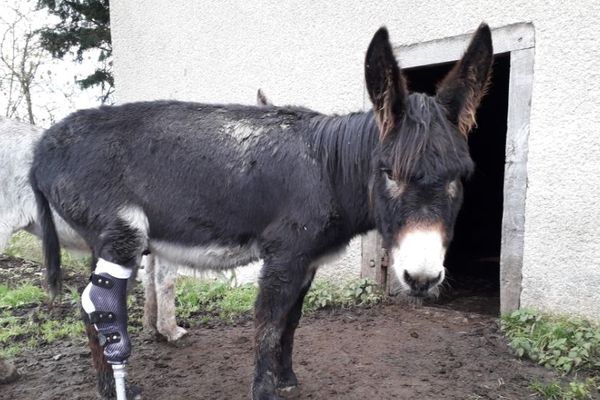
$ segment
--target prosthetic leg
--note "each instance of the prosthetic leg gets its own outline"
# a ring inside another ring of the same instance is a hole
[[[103,348],[104,354],[108,363],[112,365],[115,382],[117,400],[126,400],[125,378],[126,374],[125,364],[131,353],[131,345],[127,330],[128,319],[127,308],[127,281],[132,273],[131,269],[112,263],[100,258],[95,269],[90,278],[90,282],[82,293],[82,306],[98,333],[99,343]]]

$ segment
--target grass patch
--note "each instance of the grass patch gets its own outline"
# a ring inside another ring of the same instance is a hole
[[[25,231],[19,231],[12,236],[9,246],[5,249],[5,253],[11,256],[30,260],[43,265],[44,260],[41,242],[39,238]],[[70,252],[65,250],[61,250],[61,262],[62,266],[68,269],[73,269],[77,271],[88,270],[90,263],[90,256]]]
[[[21,306],[35,304],[40,304],[46,301],[47,297],[45,291],[39,287],[36,286],[29,283],[23,285],[16,288],[10,288],[4,285],[0,285],[0,309],[20,307]]]
[[[35,236],[25,231],[17,231],[12,237],[8,246],[4,252],[8,255],[15,257],[27,259],[34,261],[38,263],[43,263],[43,253],[40,240]]]
[[[228,319],[233,319],[244,314],[251,312],[253,309],[258,290],[254,285],[243,285],[243,286],[232,288],[232,290],[227,291],[217,304],[218,309],[222,317]]]
[[[585,400],[597,398],[594,394],[600,392],[600,378],[596,377],[586,378],[584,381],[573,381],[566,384],[562,384],[557,382],[553,382],[549,384],[545,384],[540,382],[534,382],[531,386],[534,391],[545,399],[552,400]]]
[[[83,324],[75,314],[61,317],[51,317],[46,310],[33,309],[21,316],[14,315],[8,311],[4,311],[0,316],[0,355],[7,357],[12,357],[20,353],[27,348],[35,348],[45,344],[50,344],[58,340],[76,338],[83,338],[84,332]]]
[[[547,384],[536,382],[532,382],[532,389],[537,393],[547,399],[560,399],[564,400],[579,399],[591,399],[595,396],[600,396],[600,327],[582,319],[549,316],[531,310],[523,309],[502,317],[501,325],[504,332],[509,339],[509,344],[518,357],[530,359],[544,366],[558,371],[564,375],[571,374],[576,376],[572,381],[565,384],[554,382]],[[578,375],[589,376],[582,380]]]
[[[177,282],[176,293],[176,311],[178,318],[187,319],[194,317],[202,323],[209,321],[213,318],[227,321],[231,321],[244,315],[248,315],[253,309],[258,290],[255,286],[251,284],[233,287],[227,282],[215,280],[199,280],[188,277],[180,277]],[[306,296],[304,303],[304,311],[309,312],[329,308],[344,308],[377,304],[383,299],[383,295],[376,285],[367,280],[357,280],[340,287],[326,281],[316,282]]]
[[[10,313],[4,312],[0,317],[0,343],[9,343],[17,339],[18,337],[27,333],[27,326],[19,322],[21,322],[19,318],[12,315]]]
[[[256,298],[257,290],[254,285],[245,285],[237,287],[230,287],[229,283],[221,281],[211,280],[199,280],[189,277],[180,277],[177,282],[176,293],[176,310],[178,317],[185,319],[202,314],[209,314],[217,318],[225,320],[232,320],[252,310]],[[207,321],[206,315],[200,321]]]
[[[0,356],[7,357],[13,357],[19,354],[26,348],[34,348],[44,344],[48,344],[64,338],[82,337],[84,331],[83,326],[76,311],[77,307],[71,304],[71,299],[67,299],[68,306],[65,315],[61,316],[51,315],[42,304],[46,304],[47,298],[44,290],[30,283],[26,283],[20,286],[13,288],[0,284]]]
[[[64,321],[52,320],[45,321],[40,327],[40,338],[47,343],[55,342],[56,340],[81,336],[85,333],[83,322],[80,320],[75,320],[70,318]]]

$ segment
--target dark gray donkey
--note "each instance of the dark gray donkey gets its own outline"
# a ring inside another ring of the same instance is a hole
[[[44,224],[44,242],[51,286],[57,291],[60,282],[58,244],[49,205],[87,241],[99,261],[81,300],[89,318],[87,328],[103,395],[112,395],[112,376],[106,363],[123,363],[130,354],[123,281],[145,252],[151,252],[175,264],[195,265],[199,268],[231,268],[262,258],[264,262],[255,309],[255,371],[252,391],[253,399],[278,399],[278,389],[288,389],[299,384],[292,368],[293,336],[301,315],[302,301],[323,258],[343,250],[352,237],[377,228],[390,252],[392,266],[406,292],[414,296],[433,296],[444,279],[443,261],[462,199],[462,182],[474,169],[466,139],[490,76],[493,55],[490,29],[482,23],[465,54],[439,86],[436,96],[408,92],[384,27],[375,34],[366,54],[365,71],[367,87],[374,111],[329,117],[303,108],[266,106],[218,105],[165,101],[145,102],[78,111],[48,130],[37,146],[30,176]]]

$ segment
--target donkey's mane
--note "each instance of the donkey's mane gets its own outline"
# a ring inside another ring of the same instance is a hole
[[[465,139],[449,121],[442,106],[433,97],[419,93],[413,93],[407,97],[403,115],[398,122],[399,129],[385,138],[383,146],[391,146],[389,154],[394,154],[389,165],[395,178],[406,181],[450,175],[469,175],[475,166],[469,156],[468,145]],[[317,157],[323,160],[331,176],[340,177],[346,182],[354,182],[366,176],[372,166],[370,160],[379,140],[379,132],[373,112],[353,113],[340,116],[315,116],[309,120],[309,132]]]
[[[469,175],[473,169],[473,163],[469,156],[468,145],[465,139],[449,121],[442,106],[434,98],[422,93],[413,93],[407,97],[403,115],[398,123],[400,127],[396,132],[385,139],[384,146],[391,146],[390,154],[394,155],[390,166],[394,177],[407,181],[414,179],[425,179],[442,175]]]
[[[346,182],[356,182],[368,174],[370,167],[369,159],[378,139],[378,129],[372,112],[358,112],[345,115],[324,116],[320,115],[310,119],[308,130],[311,136],[311,141],[318,158],[322,160],[331,176],[340,177]]]

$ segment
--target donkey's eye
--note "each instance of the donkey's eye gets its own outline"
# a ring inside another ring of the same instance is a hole
[[[454,198],[457,196],[459,188],[459,182],[457,179],[452,181],[447,185],[447,192],[449,197],[453,199]]]

